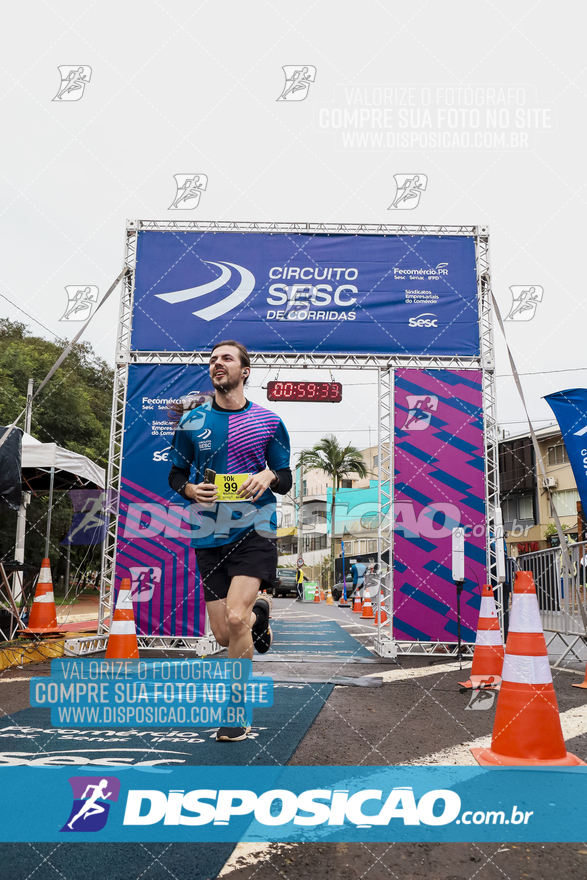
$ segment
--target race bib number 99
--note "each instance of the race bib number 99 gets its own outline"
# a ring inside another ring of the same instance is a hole
[[[217,474],[215,480],[215,484],[218,490],[217,501],[233,501],[244,500],[239,498],[237,494],[241,486],[248,478],[250,474],[247,473],[243,474]]]

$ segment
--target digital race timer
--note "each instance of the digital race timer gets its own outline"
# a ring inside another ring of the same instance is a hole
[[[305,381],[295,382],[269,381],[267,387],[267,396],[269,401],[297,401],[320,402],[342,402],[342,384],[337,382],[309,382]]]

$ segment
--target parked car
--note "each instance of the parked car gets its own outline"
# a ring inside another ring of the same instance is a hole
[[[377,575],[373,573],[367,573],[365,577],[365,585],[373,602],[377,599],[377,590],[379,582]],[[343,590],[343,582],[341,581],[334,584],[332,591],[334,601],[338,602],[342,596]],[[347,594],[347,599],[353,592],[352,577],[347,576],[346,582]],[[387,575],[388,567],[384,563],[383,568],[384,575]]]
[[[297,596],[296,581],[297,570],[293,568],[278,568],[276,572],[276,577],[273,589],[273,596],[277,597],[280,595],[287,595],[291,593]]]

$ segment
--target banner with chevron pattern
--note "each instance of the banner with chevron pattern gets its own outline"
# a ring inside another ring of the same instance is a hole
[[[452,578],[452,527],[465,525],[465,582],[461,603],[463,641],[474,642],[480,602],[480,587],[486,580],[486,539],[484,431],[483,424],[481,371],[400,369],[395,372],[394,585],[394,637],[402,642],[411,640],[457,642],[456,588]]]

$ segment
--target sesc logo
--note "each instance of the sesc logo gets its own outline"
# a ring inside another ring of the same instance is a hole
[[[423,313],[418,316],[410,318],[408,323],[411,328],[437,328],[438,324],[437,323],[438,319],[436,315],[432,313]]]
[[[162,461],[167,462],[168,460],[168,456],[171,446],[167,446],[164,450],[159,451],[155,451],[153,455],[153,461],[158,462]]]

